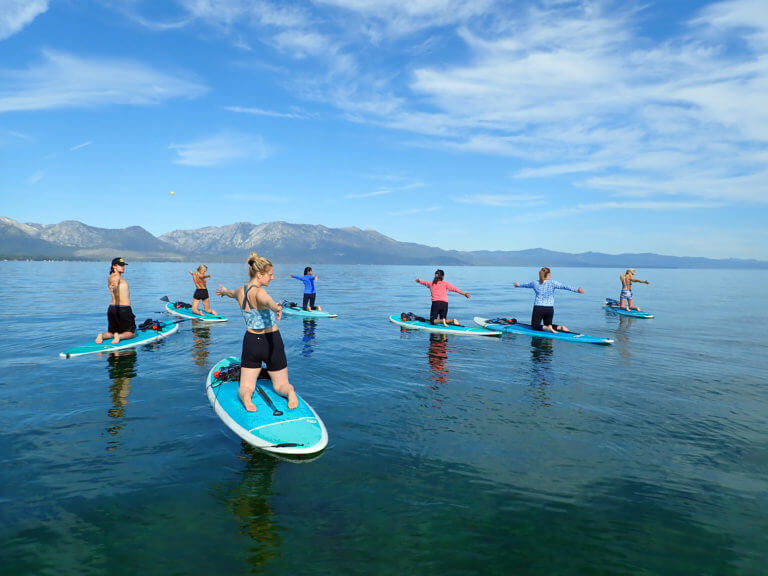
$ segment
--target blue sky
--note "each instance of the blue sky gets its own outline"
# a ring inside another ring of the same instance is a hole
[[[397,239],[458,250],[515,250],[539,247],[568,252],[653,252],[672,255],[768,259],[768,8],[764,0],[620,2],[449,0],[316,0],[312,1],[170,0],[162,2],[135,0],[3,0],[0,4],[0,216],[47,225],[70,219],[109,229],[139,224],[154,234],[245,221],[256,223],[274,221],[371,228]]]

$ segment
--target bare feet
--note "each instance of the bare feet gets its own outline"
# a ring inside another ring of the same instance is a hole
[[[245,409],[250,412],[257,412],[257,407],[253,403],[250,397],[248,397],[244,394],[238,391],[238,395]]]
[[[120,342],[120,338],[119,334],[116,333],[111,341],[111,343],[116,344]]]
[[[298,407],[298,399],[294,391],[291,391],[288,396],[288,408],[290,409],[294,409]]]
[[[103,336],[100,332],[95,339],[95,343],[99,343],[99,344],[103,343]]]

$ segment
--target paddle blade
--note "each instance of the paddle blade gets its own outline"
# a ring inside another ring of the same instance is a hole
[[[170,301],[167,296],[164,296],[160,298],[160,300],[166,302],[170,302]]]

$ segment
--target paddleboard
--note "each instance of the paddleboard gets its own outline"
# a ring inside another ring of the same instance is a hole
[[[166,311],[173,315],[205,322],[226,322],[227,318],[220,315],[213,315],[201,310],[202,315],[199,315],[192,312],[191,308],[175,308],[176,302],[171,301],[166,304]]]
[[[323,311],[317,311],[315,310],[311,311],[305,310],[300,307],[285,306],[284,304],[283,309],[283,313],[287,315],[294,316],[314,318],[335,318],[339,315],[330,313]]]
[[[122,340],[116,344],[112,344],[110,340],[99,344],[92,341],[88,343],[70,348],[60,353],[60,357],[69,358],[89,354],[103,352],[110,352],[139,346],[160,340],[178,331],[179,327],[177,320],[159,324],[160,330],[149,329],[145,330],[138,330],[134,338],[127,340]]]
[[[575,342],[607,345],[615,342],[611,339],[598,337],[572,332],[554,332],[534,330],[529,324],[502,324],[492,323],[487,319],[475,316],[474,321],[481,326],[494,331],[527,335],[537,337]]]
[[[654,315],[641,310],[628,310],[624,309],[619,306],[620,302],[611,298],[606,298],[605,305],[606,309],[618,314],[630,317],[649,319],[654,318]]]
[[[238,396],[239,381],[222,381],[214,375],[217,372],[241,361],[238,357],[228,357],[215,364],[209,373],[206,382],[206,392],[209,400],[219,418],[236,434],[252,446],[274,454],[295,456],[316,454],[326,448],[328,441],[328,435],[324,424],[313,408],[298,395],[299,405],[294,409],[287,409],[287,399],[275,392],[269,379],[262,379],[263,370],[257,383],[282,415],[275,416],[273,410],[256,390],[252,399],[257,408],[257,412],[248,412],[243,406]]]
[[[443,326],[442,324],[434,325],[429,322],[415,321],[405,321],[401,319],[400,315],[391,315],[389,318],[391,322],[409,329],[413,329],[422,330],[434,333],[455,334],[474,336],[487,336],[496,337],[501,335],[501,332],[486,329],[467,326],[454,326],[456,325]]]

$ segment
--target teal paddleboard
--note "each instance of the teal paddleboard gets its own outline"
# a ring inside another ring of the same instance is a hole
[[[60,353],[60,357],[69,358],[82,355],[104,352],[111,352],[143,345],[162,339],[176,332],[179,328],[178,321],[171,321],[158,324],[158,330],[152,329],[138,330],[134,338],[127,340],[122,340],[116,344],[112,344],[110,340],[99,344],[92,342],[70,348]]]
[[[313,318],[335,318],[338,316],[336,314],[332,314],[324,311],[309,311],[297,306],[298,307],[287,306],[283,305],[283,313],[290,316],[295,316]]]
[[[460,326],[452,325],[444,326],[440,324],[435,325],[430,323],[416,320],[402,320],[400,315],[391,315],[389,318],[390,322],[409,329],[421,330],[433,333],[454,334],[473,336],[485,336],[496,337],[501,336],[501,332],[470,326]]]
[[[536,337],[575,342],[607,345],[615,342],[611,339],[570,332],[552,332],[540,330],[534,330],[529,324],[506,324],[494,323],[487,319],[475,316],[474,321],[481,326],[493,331],[526,335]]]
[[[246,411],[238,396],[239,380],[221,380],[221,374],[233,365],[239,365],[240,359],[236,357],[228,357],[215,364],[209,373],[206,382],[206,393],[211,404],[219,418],[237,435],[251,445],[262,450],[279,455],[296,456],[316,454],[326,448],[328,441],[328,435],[324,424],[315,411],[298,394],[299,406],[290,410],[287,405],[287,399],[274,391],[270,380],[260,378],[267,373],[263,370],[257,383],[271,402],[271,407],[257,389],[251,398],[257,408],[257,412]]]
[[[205,322],[226,322],[227,318],[223,316],[208,313],[203,310],[198,310],[203,314],[199,315],[192,312],[191,308],[181,307],[176,307],[178,303],[171,301],[166,304],[166,311],[173,315]]]
[[[649,319],[654,318],[654,315],[641,310],[631,310],[624,309],[619,306],[620,302],[611,298],[606,298],[605,306],[607,311],[608,310],[621,315],[631,317]]]

